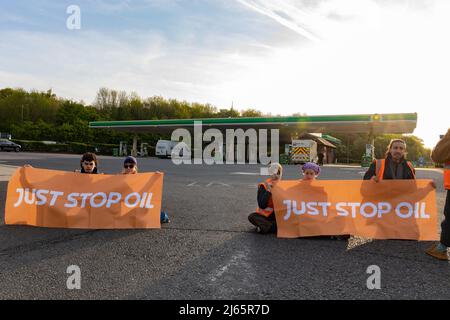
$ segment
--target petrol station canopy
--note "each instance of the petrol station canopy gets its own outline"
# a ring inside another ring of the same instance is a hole
[[[250,128],[259,129],[278,129],[285,134],[289,133],[316,132],[314,133],[331,132],[360,133],[367,132],[373,134],[402,134],[413,133],[417,123],[417,113],[399,113],[397,114],[375,114],[341,115],[293,116],[241,118],[217,118],[195,119],[174,119],[154,120],[98,121],[89,123],[89,128],[106,129],[111,129],[129,132],[140,133],[169,133],[178,128],[185,128],[189,130],[193,129],[195,121],[201,121],[204,130],[209,128],[226,129],[236,129],[241,128],[245,130]]]

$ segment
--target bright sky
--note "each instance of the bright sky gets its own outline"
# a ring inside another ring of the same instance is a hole
[[[51,87],[58,96],[92,103],[98,88],[104,87],[137,92],[142,98],[155,95],[228,107],[233,103],[236,109],[254,108],[267,113],[286,115],[294,113],[321,114],[388,113],[418,112],[418,125],[414,133],[425,141],[425,146],[432,147],[450,126],[450,41],[450,1],[445,0],[216,0],[58,0],[14,1],[0,0],[0,87],[21,87],[27,89],[47,90]],[[78,5],[81,10],[81,30],[66,29],[68,5]]]

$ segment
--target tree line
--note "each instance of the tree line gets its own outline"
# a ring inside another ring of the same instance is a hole
[[[84,103],[58,97],[51,90],[45,91],[28,91],[18,88],[5,88],[0,90],[0,132],[11,133],[14,139],[22,140],[43,141],[47,140],[65,143],[81,143],[118,145],[121,140],[131,144],[132,137],[129,133],[110,130],[97,130],[88,128],[88,123],[92,121],[148,120],[203,118],[256,117],[266,116],[261,112],[252,108],[240,111],[233,108],[218,108],[210,104],[182,101],[156,96],[141,98],[137,93],[101,88],[97,92],[94,102],[90,106]],[[368,141],[368,134],[341,134],[330,132],[328,133],[342,140],[342,144],[337,144],[337,156],[341,163],[349,159],[353,162],[359,162],[365,150],[365,146]],[[430,151],[423,146],[423,141],[415,136],[402,137],[407,140],[408,146],[409,158],[415,160],[422,156],[428,161]],[[376,157],[380,157],[390,139],[402,135],[380,135],[375,138]],[[171,137],[159,134],[139,134],[139,139],[154,146],[159,138],[167,139]],[[299,112],[293,115],[304,115]]]
[[[155,96],[143,99],[135,93],[128,94],[124,91],[120,91],[104,88],[100,88],[92,105],[87,105],[83,103],[57,97],[51,90],[44,92],[34,91],[28,92],[22,89],[5,88],[0,90],[0,132],[11,133],[14,139],[31,140],[48,140],[62,142],[80,142],[117,144],[121,141],[132,142],[129,134],[112,130],[96,130],[88,128],[88,123],[92,121],[140,120],[206,118],[250,117],[262,116],[262,112],[252,109],[245,110],[240,112],[232,107],[219,109],[209,104],[191,103],[174,99],[166,99],[160,96]],[[161,135],[155,134],[139,134],[140,138],[154,145]]]

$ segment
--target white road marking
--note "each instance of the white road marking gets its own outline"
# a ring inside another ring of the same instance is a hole
[[[214,282],[224,274],[227,272],[230,267],[245,263],[245,262],[247,255],[245,252],[238,252],[231,257],[225,265],[220,266],[216,272],[212,275],[210,277],[210,281]]]
[[[230,187],[230,185],[224,183],[218,182],[211,182],[205,187],[210,187],[212,185],[217,184],[223,186]]]
[[[259,173],[247,172],[233,172],[229,174],[236,175],[260,175]]]

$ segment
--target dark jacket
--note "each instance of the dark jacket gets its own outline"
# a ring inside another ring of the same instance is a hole
[[[433,150],[431,156],[432,160],[437,163],[443,164],[447,162],[450,162],[450,130],[449,128],[446,134],[438,143]]]
[[[390,156],[389,155],[386,159],[385,170],[384,169],[383,179],[394,179],[393,174],[392,176],[392,171],[397,172],[399,166],[401,166],[403,171],[402,178],[399,179],[414,179],[415,171],[415,169],[413,173],[407,163],[407,160],[404,159],[401,163],[397,164],[395,164],[392,160]],[[363,179],[365,180],[369,180],[374,176],[376,175],[376,163],[374,160],[365,174]]]
[[[270,200],[272,196],[271,192],[266,190],[261,184],[258,189],[257,198],[258,207],[262,209],[263,209],[267,208],[269,201]],[[273,213],[269,215],[268,219],[271,220],[275,220],[275,214],[274,210]]]
[[[95,167],[92,173],[89,174],[97,174],[99,173],[97,167]],[[87,172],[83,169],[85,168],[81,167],[80,173],[84,173],[87,174]]]

